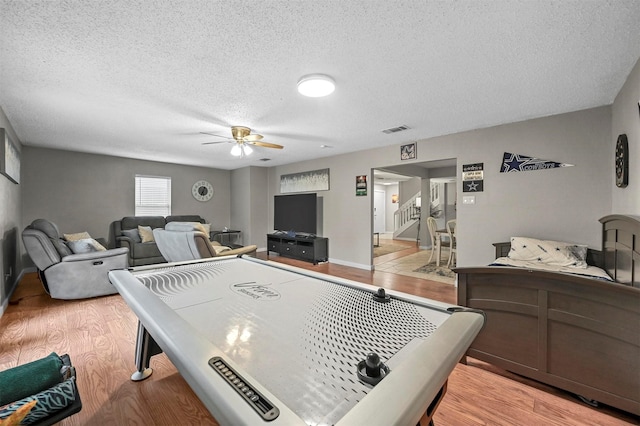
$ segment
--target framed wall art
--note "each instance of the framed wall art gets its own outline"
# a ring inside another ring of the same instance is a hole
[[[330,190],[329,168],[319,170],[283,175],[280,178],[280,193],[304,192]]]
[[[0,173],[1,173],[14,183],[19,184],[20,178],[20,152],[16,146],[10,138],[6,129],[0,127]]]
[[[400,149],[401,155],[401,160],[405,160],[416,159],[417,157],[417,145],[415,142],[410,144],[401,145]]]
[[[366,196],[367,194],[367,176],[365,175],[358,175],[360,176],[356,176],[356,196]]]

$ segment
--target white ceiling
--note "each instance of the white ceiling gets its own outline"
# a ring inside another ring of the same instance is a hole
[[[252,165],[272,166],[371,148],[394,145],[445,134],[611,104],[640,55],[640,0],[504,0],[432,1],[418,0],[230,1],[29,1],[0,0],[0,104],[23,144],[27,145],[227,169]],[[230,125],[244,125],[265,136],[265,140],[286,146],[282,151],[262,148],[242,160],[229,156],[231,144],[201,145],[217,139],[199,132],[229,135]],[[329,73],[337,83],[337,90],[327,98],[304,98],[295,91],[298,78],[309,73]],[[406,124],[411,130],[389,135],[381,130]]]

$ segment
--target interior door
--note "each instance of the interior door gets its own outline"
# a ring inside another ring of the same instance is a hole
[[[379,233],[383,233],[386,231],[385,220],[386,222],[386,217],[385,192],[380,190],[375,190],[374,193],[374,232]]]

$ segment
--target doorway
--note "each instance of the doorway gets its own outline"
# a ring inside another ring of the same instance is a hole
[[[381,247],[375,248],[372,263],[374,270],[420,277],[419,269],[427,264],[436,268],[435,259],[429,259],[431,252],[431,240],[425,218],[436,215],[443,226],[446,221],[455,218],[457,159],[451,159],[406,165],[392,166],[372,170],[374,181],[374,197],[372,201],[372,227],[375,233],[384,228],[387,232],[380,240],[382,244],[396,245],[396,252],[380,256]],[[413,216],[417,216],[414,225],[405,231],[395,232],[399,228],[396,223],[398,213],[403,212],[401,207],[405,202],[413,203]],[[443,250],[440,266],[446,268],[448,251]],[[380,211],[387,211],[386,226],[380,224]],[[390,185],[396,185],[392,195],[387,194]],[[395,203],[392,210],[388,208],[393,199]],[[437,194],[431,194],[433,185]],[[384,204],[380,203],[380,199],[384,199]],[[418,229],[418,222],[423,226]],[[437,273],[451,271],[440,271],[438,268]],[[417,215],[414,213],[418,205]],[[377,242],[374,237],[373,244]]]
[[[374,192],[373,227],[373,232],[378,234],[387,232],[386,225],[386,204],[385,200],[386,192],[381,190],[376,189]]]

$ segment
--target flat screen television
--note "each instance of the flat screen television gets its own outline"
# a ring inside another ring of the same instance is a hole
[[[317,197],[315,193],[303,193],[305,194],[283,195],[278,195],[274,196],[274,230],[286,232],[292,231],[298,234],[316,234],[317,230]]]

